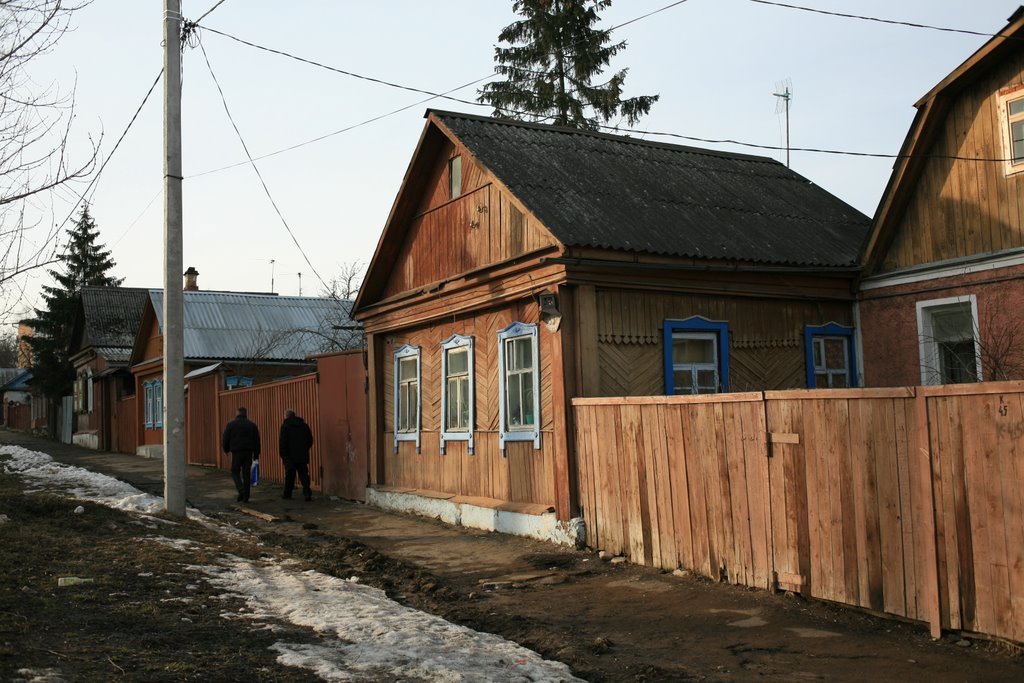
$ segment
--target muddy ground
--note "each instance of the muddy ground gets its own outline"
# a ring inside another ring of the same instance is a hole
[[[381,588],[395,600],[479,630],[496,633],[570,665],[577,676],[592,681],[1024,681],[1024,660],[1015,647],[950,634],[934,642],[923,625],[898,622],[831,605],[601,560],[595,554],[512,537],[453,528],[431,520],[386,513],[362,505],[319,497],[311,503],[281,500],[274,485],[261,487],[246,508],[235,507],[226,472],[189,469],[189,500],[212,517],[246,532],[234,539],[214,538],[209,530],[191,523],[163,526],[244,557],[276,553],[296,558],[307,567]],[[277,665],[267,636],[219,616],[226,610],[205,608],[215,591],[180,567],[181,556],[136,538],[154,532],[131,515],[86,504],[87,515],[69,514],[77,504],[41,494],[26,494],[5,474],[0,477],[0,512],[11,520],[0,525],[0,681],[14,680],[20,667],[55,667],[80,673],[66,680],[311,680],[311,674]],[[53,446],[54,457],[121,477],[144,489],[159,492],[160,465],[127,456],[102,455]],[[58,575],[94,576],[94,584],[57,589]],[[197,596],[187,603],[167,598]]]

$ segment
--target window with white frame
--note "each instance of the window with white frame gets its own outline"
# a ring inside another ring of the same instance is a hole
[[[500,431],[499,440],[502,451],[508,441],[534,441],[534,448],[540,448],[540,388],[538,348],[538,325],[515,322],[498,332],[500,401],[499,406]]]
[[[686,395],[716,393],[729,390],[728,326],[726,322],[709,320],[698,315],[684,320],[665,320],[663,331],[666,393],[670,395]]]
[[[999,101],[999,117],[1002,130],[1003,147],[1005,154],[1005,172],[1009,174],[1024,171],[1024,86],[1019,86],[1001,93]]]
[[[977,303],[974,295],[918,302],[917,312],[922,385],[966,383],[980,381],[982,375],[981,371],[980,352],[977,335]]]
[[[804,334],[807,371],[807,388],[847,388],[856,386],[856,365],[854,353],[854,329],[832,322],[822,326],[806,326]]]
[[[473,337],[453,335],[441,343],[441,395],[442,399],[440,448],[444,455],[447,441],[467,441],[469,455],[474,453],[474,368]]]
[[[448,168],[449,172],[449,198],[453,199],[461,195],[462,191],[462,169],[461,156],[455,156],[449,160]]]
[[[91,413],[94,409],[94,382],[91,369],[87,373],[85,380],[86,394],[86,402],[85,409]]]
[[[394,352],[394,448],[397,453],[399,441],[414,441],[418,453],[420,448],[420,425],[421,403],[420,383],[421,373],[421,355],[419,347],[405,345]]]

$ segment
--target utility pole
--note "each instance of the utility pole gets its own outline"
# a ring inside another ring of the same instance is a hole
[[[182,20],[180,0],[164,0],[164,273],[163,306],[164,328],[163,369],[164,412],[163,419],[164,493],[166,512],[179,517],[185,516],[184,384],[183,331],[183,294],[181,280],[183,270],[182,207],[181,82],[181,38]]]

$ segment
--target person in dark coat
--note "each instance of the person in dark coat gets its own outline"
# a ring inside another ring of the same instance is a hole
[[[297,474],[301,483],[304,499],[309,502],[312,498],[308,467],[310,450],[313,444],[313,436],[310,428],[305,421],[291,410],[285,410],[285,418],[280,428],[279,452],[285,466],[285,482],[282,497],[286,499],[291,498]]]
[[[245,502],[249,501],[251,481],[251,469],[253,461],[258,461],[260,453],[260,437],[257,425],[247,418],[247,410],[243,407],[239,407],[235,418],[227,424],[222,437],[222,448],[225,453],[230,452],[232,457],[231,462],[231,475],[238,493],[237,501]]]

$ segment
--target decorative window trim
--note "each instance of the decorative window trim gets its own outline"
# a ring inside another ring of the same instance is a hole
[[[841,337],[845,338],[848,362],[847,373],[848,388],[858,388],[858,376],[855,349],[855,331],[853,327],[841,325],[833,321],[819,326],[806,325],[804,332],[804,344],[807,388],[816,388],[816,375],[814,362],[813,345],[815,337]]]
[[[441,350],[441,381],[440,452],[443,456],[446,452],[446,441],[468,441],[468,455],[474,455],[475,411],[475,388],[474,341],[473,337],[454,334],[440,344]],[[448,407],[447,403],[448,371],[447,364],[448,350],[467,348],[468,384],[468,431],[454,431],[448,429]]]
[[[394,452],[398,453],[399,441],[414,441],[417,454],[421,448],[420,436],[421,432],[422,388],[422,360],[420,348],[409,345],[404,345],[394,352],[393,363],[393,416]],[[402,358],[416,357],[416,397],[415,420],[416,427],[414,431],[404,432],[399,432],[399,404],[400,400],[399,383],[399,363]]]
[[[719,392],[729,392],[729,334],[727,321],[714,321],[698,315],[681,320],[665,320],[663,328],[663,342],[665,389],[667,395],[675,395],[675,391],[672,349],[673,334],[677,332],[692,333],[715,333],[717,337],[717,343],[719,370]]]
[[[157,429],[163,427],[162,417],[163,401],[163,383],[162,379],[154,379],[143,382],[144,418],[144,426],[148,429]]]
[[[504,452],[508,441],[533,441],[535,449],[540,449],[540,431],[541,415],[539,340],[538,325],[514,322],[498,332],[499,390],[499,440],[500,448]],[[534,399],[533,422],[532,427],[520,428],[514,430],[507,427],[506,363],[505,346],[507,341],[528,336],[531,341],[533,364],[532,386]]]
[[[85,379],[86,403],[85,407],[87,411],[91,413],[94,409],[94,387],[93,374],[91,369],[89,369],[86,374]]]
[[[940,365],[938,358],[938,346],[933,335],[931,317],[931,310],[957,304],[969,304],[972,318],[972,333],[975,355],[975,374],[978,382],[983,378],[980,346],[978,337],[979,321],[976,295],[968,295],[930,300],[916,301],[916,308],[919,351],[919,359],[922,385],[939,385],[942,379]]]
[[[1024,172],[1024,158],[1014,159],[1014,154],[1012,136],[1012,124],[1017,122],[1024,121],[1024,112],[1019,114],[1011,115],[1009,109],[1011,103],[1024,99],[1024,85],[1018,85],[999,91],[997,106],[999,131],[998,135],[1002,141],[1002,148],[1004,152],[1004,175],[1011,175]]]
[[[154,424],[153,419],[153,405],[152,401],[153,389],[153,381],[144,381],[142,385],[143,387],[143,392],[144,424],[145,428],[153,428]]]

